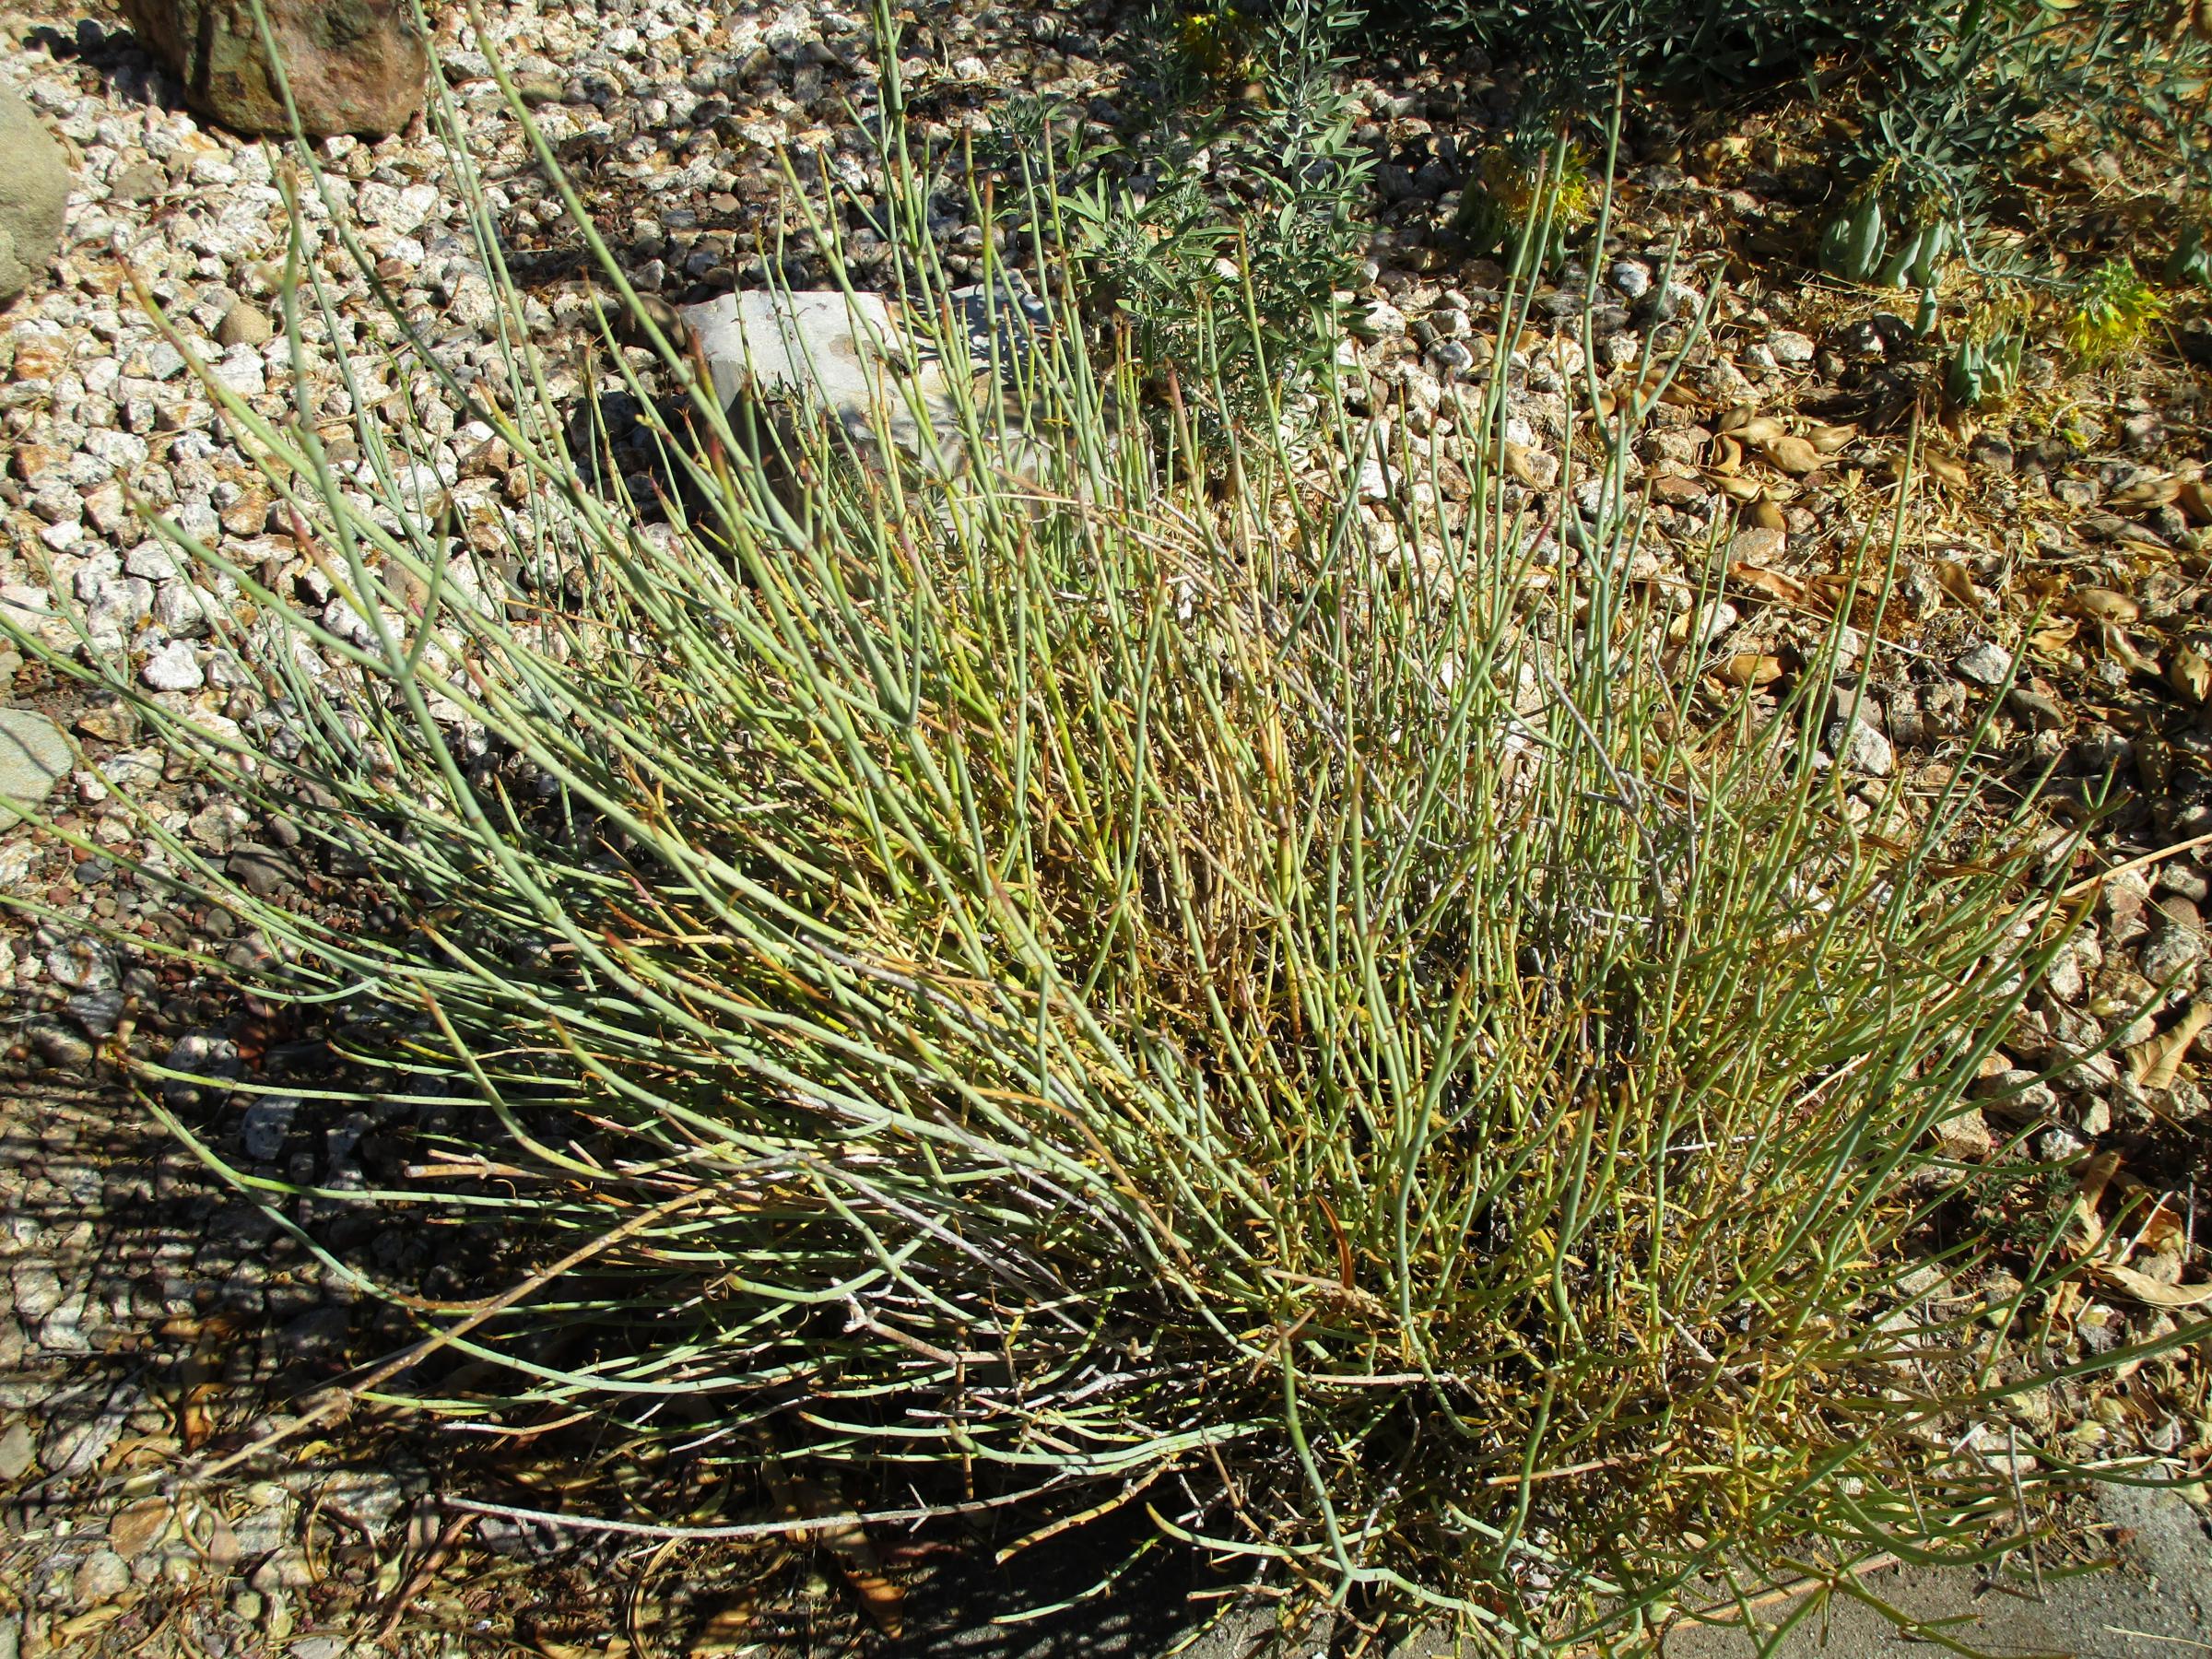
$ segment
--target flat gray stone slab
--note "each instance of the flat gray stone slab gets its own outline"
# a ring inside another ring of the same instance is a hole
[[[949,294],[948,357],[940,354],[929,331],[907,326],[897,303],[878,295],[824,290],[737,292],[679,310],[678,315],[704,358],[718,398],[726,406],[741,395],[815,406],[825,411],[872,454],[879,418],[895,448],[932,470],[958,476],[971,460],[957,429],[956,383],[966,383],[984,405],[995,394],[989,381],[994,369],[1001,390],[1016,390],[1053,328],[1049,310],[1037,297],[1002,280],[994,295],[977,285]],[[1018,446],[999,462],[1000,470],[1031,476],[1036,463]]]
[[[2061,1576],[2054,1570],[2064,1551],[2045,1555],[2048,1572],[2039,1593],[2026,1558],[2017,1558],[2000,1585],[1972,1568],[1899,1567],[1869,1573],[1864,1582],[1868,1593],[1969,1649],[1999,1659],[2200,1659],[2212,1651],[2212,1512],[2194,1508],[2173,1492],[2112,1487],[2095,1495],[2119,1561],[2110,1571]],[[1930,1659],[1945,1651],[1931,1641],[1915,1641],[1865,1604],[1842,1594],[1794,1628],[1772,1651],[1773,1659]],[[1667,1636],[1665,1659],[1753,1659],[1757,1645],[1740,1627],[1682,1625]],[[1417,1637],[1391,1659],[1441,1659],[1454,1651],[1447,1639]],[[1762,1606],[1759,1616],[1772,1624],[1789,1615],[1793,1602]]]
[[[901,327],[889,303],[880,296],[828,290],[782,293],[754,289],[681,309],[679,315],[705,358],[717,396],[725,406],[741,394],[816,402],[861,442],[871,440],[878,410],[894,443],[912,455],[924,453],[925,435],[948,430],[955,411],[944,367]]]
[[[0,800],[20,811],[35,807],[45,800],[57,782],[69,773],[75,765],[74,751],[67,738],[53,722],[32,711],[0,708]]]

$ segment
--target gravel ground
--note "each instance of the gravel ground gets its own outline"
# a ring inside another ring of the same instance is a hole
[[[396,1345],[406,1330],[251,1206],[221,1196],[101,1072],[115,1043],[208,1079],[170,1088],[169,1104],[244,1166],[342,1193],[389,1174],[415,1127],[405,1116],[231,1097],[224,1082],[283,1063],[286,1033],[198,994],[184,971],[93,940],[92,925],[222,955],[249,949],[218,912],[177,913],[99,850],[160,855],[111,797],[113,785],[154,786],[168,826],[253,884],[321,901],[325,877],[271,826],[165,769],[122,706],[87,700],[7,654],[0,662],[15,746],[0,741],[0,794],[50,796],[81,849],[21,828],[0,831],[0,883],[51,912],[0,937],[0,986],[13,987],[11,1086],[0,1100],[0,1265],[14,1296],[0,1333],[0,1659],[75,1648],[334,1656],[388,1627],[422,1652],[500,1638],[550,1654],[618,1652],[608,1618],[712,1625],[720,1566],[689,1552],[680,1595],[670,1565],[486,1524],[454,1533],[429,1496],[458,1465],[450,1444],[363,1422],[299,1440],[212,1484],[179,1473],[307,1388]],[[1618,377],[1712,296],[1718,327],[1631,452],[1655,532],[1638,571],[1719,681],[1755,680],[1807,653],[1854,548],[1896,510],[1896,465],[1930,373],[1899,319],[1775,262],[1831,185],[1781,134],[1697,147],[1653,134],[1630,160],[1602,270],[1571,268],[1516,347],[1496,338],[1501,270],[1453,253],[1443,234],[1466,163],[1511,93],[1475,58],[1373,65],[1360,135],[1381,159],[1368,285],[1346,295],[1346,344],[1392,447],[1362,483],[1378,544],[1396,544],[1393,499],[1464,445],[1451,394],[1512,349],[1508,466],[1537,496],[1593,434],[1569,412],[1584,288],[1595,284],[1599,368]],[[264,150],[183,112],[177,87],[98,6],[8,14],[0,69],[69,144],[77,182],[54,271],[0,317],[1,601],[65,640],[64,598],[164,706],[214,730],[273,730],[204,620],[240,595],[180,575],[129,507],[135,497],[303,594],[319,581],[210,399],[133,299],[134,276],[230,387],[272,418],[304,406],[341,442],[355,406],[335,368],[347,359],[363,402],[395,413],[366,282],[334,265],[340,327],[314,327],[302,386],[268,314],[286,244],[278,182]],[[2056,761],[2064,804],[2117,775],[2122,799],[2083,873],[2212,832],[2212,739],[2194,665],[2207,665],[2206,376],[2165,348],[2087,390],[2038,353],[2018,422],[1934,429],[1936,478],[1911,503],[1899,611],[1860,652],[1867,700],[1818,735],[1857,784],[1868,824],[1912,814],[1960,759],[1976,707],[2022,651],[2025,671],[1993,734],[2001,774]],[[877,67],[860,11],[614,0],[583,9],[532,1],[489,7],[510,66],[638,282],[678,302],[757,280],[776,199],[775,147],[857,177],[853,108],[865,112]],[[2107,883],[2092,926],[2039,991],[1990,1088],[2016,1098],[1958,1130],[1969,1157],[2025,1113],[2045,1151],[2111,1147],[2184,1225],[2133,1265],[2166,1286],[2202,1277],[2207,1096],[2187,1072],[2155,1088],[2131,1054],[2194,1017],[2212,872],[2179,855]],[[334,203],[465,380],[494,367],[490,298],[443,151],[419,124],[383,142],[326,141]],[[982,129],[1006,87],[1047,88],[1111,131],[1123,75],[1114,8],[935,8],[900,46],[925,133]],[[571,361],[586,304],[575,252],[477,56],[448,34],[447,77],[549,361]],[[2085,1455],[2124,1445],[2200,1458],[2212,1435],[2182,1370],[2160,1362],[2101,1400],[2060,1392],[2018,1402],[2025,1422]],[[495,525],[514,501],[494,447],[433,396],[414,405],[460,522]],[[406,1283],[431,1273],[423,1241],[366,1209],[303,1199],[292,1218],[328,1251]],[[2160,1008],[2065,1087],[2017,1090],[2028,1070],[2096,1045],[2154,982],[2173,979]],[[2072,1339],[2090,1348],[2172,1328],[2170,1312],[2116,1298],[2084,1303]],[[801,1563],[792,1569],[809,1638],[852,1641],[854,1612]],[[1693,607],[1691,576],[1717,546],[1734,575],[1723,597]],[[958,270],[978,234],[951,218],[940,228]],[[2203,324],[2184,318],[2171,345],[2201,347]]]

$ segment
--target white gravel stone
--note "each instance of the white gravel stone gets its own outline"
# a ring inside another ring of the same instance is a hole
[[[183,691],[195,689],[205,684],[205,677],[189,644],[180,640],[172,640],[149,657],[141,670],[140,677],[151,688],[166,691]]]
[[[2010,655],[1994,643],[1984,643],[1961,655],[1953,665],[1961,677],[1986,688],[1994,688],[2003,683],[2012,671],[2013,661]]]
[[[57,726],[43,715],[29,710],[0,709],[0,797],[19,805],[36,805],[46,797],[57,782],[68,773],[75,760],[69,742]]]
[[[1388,300],[1379,299],[1353,315],[1348,324],[1353,335],[1367,340],[1393,339],[1405,335],[1408,325],[1405,313]]]
[[[229,391],[246,396],[259,395],[266,390],[265,366],[260,350],[256,347],[242,345],[229,350],[211,368],[214,378]]]
[[[374,182],[363,185],[356,201],[356,212],[362,222],[406,235],[420,228],[440,206],[440,191],[429,184],[414,184],[402,189]]]
[[[129,1565],[115,1550],[103,1548],[95,1551],[85,1559],[73,1577],[72,1589],[79,1610],[100,1606],[121,1595],[132,1586],[132,1577]]]
[[[157,588],[151,618],[175,640],[197,639],[207,633],[223,612],[222,602],[206,590],[186,581],[173,581]]]
[[[1888,777],[1895,769],[1894,750],[1887,735],[1863,720],[1832,722],[1826,734],[1826,745],[1841,764],[1850,770],[1873,777]]]
[[[125,557],[124,570],[129,575],[156,582],[166,582],[182,575],[182,570],[173,551],[168,545],[158,540],[147,540],[134,547]]]
[[[1389,500],[1400,482],[1402,476],[1399,470],[1371,456],[1362,461],[1358,471],[1356,482],[1357,500],[1372,505]]]
[[[1777,330],[1767,336],[1764,345],[1775,362],[1785,367],[1800,367],[1812,362],[1816,350],[1815,342],[1804,334],[1787,330]]]

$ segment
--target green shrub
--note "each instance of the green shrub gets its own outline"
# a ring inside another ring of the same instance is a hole
[[[1351,283],[1369,234],[1360,216],[1373,159],[1351,141],[1354,110],[1335,85],[1340,43],[1359,15],[1333,0],[1291,0],[1263,26],[1231,10],[1180,13],[1167,25],[1169,82],[1137,103],[1126,147],[1069,157],[1052,182],[1059,195],[1056,229],[1071,248],[1076,286],[1099,339],[1129,350],[1153,406],[1165,407],[1167,381],[1178,378],[1216,420],[1251,424],[1288,388],[1309,380],[1334,353],[1331,294]],[[1211,42],[1232,26],[1242,56],[1235,71],[1257,81],[1257,103],[1218,101],[1220,74],[1178,75],[1192,66],[1187,28],[1194,18],[1210,22],[1200,39]]]
[[[1498,56],[1524,65],[1535,76],[1546,103],[1590,112],[1606,108],[1617,78],[1625,73],[1633,83],[1669,91],[1740,93],[1745,85],[1803,74],[1839,53],[1872,54],[1890,50],[1926,12],[1904,0],[1450,0],[1441,7],[1384,4],[1373,10],[1379,23],[1418,30],[1425,40],[1441,34],[1474,39]]]
[[[1987,1289],[1980,1225],[2043,1172],[2014,1146],[1986,1164],[1953,1162],[1936,1139],[2062,928],[2025,818],[1981,826],[1963,777],[1912,819],[1855,801],[1826,759],[1831,659],[1805,665],[1779,706],[1720,702],[1625,577],[1637,536],[1618,461],[1568,555],[1477,465],[1464,515],[1410,453],[1386,515],[1359,508],[1347,462],[1376,437],[1327,398],[1299,445],[1248,441],[1224,476],[1060,337],[1030,377],[1035,475],[1008,465],[1000,402],[960,396],[959,480],[871,462],[839,429],[800,424],[772,483],[705,395],[656,430],[681,487],[656,511],[588,486],[502,276],[505,383],[488,401],[411,335],[390,367],[494,426],[532,479],[506,577],[393,485],[435,440],[367,411],[356,422],[371,498],[335,473],[312,420],[273,427],[211,379],[349,610],[310,610],[166,522],[162,537],[259,607],[219,631],[269,711],[253,745],[198,729],[108,668],[18,639],[20,648],[123,696],[183,762],[355,874],[330,909],[263,900],[147,814],[180,888],[221,902],[268,951],[229,971],[352,1057],[355,1092],[454,1113],[423,1161],[498,1171],[476,1189],[327,1194],[502,1238],[525,1262],[573,1264],[536,1294],[467,1319],[452,1347],[488,1370],[430,1390],[429,1408],[488,1423],[582,1410],[733,1466],[801,1469],[858,1507],[1003,1518],[996,1539],[1123,1504],[1311,1608],[1445,1618],[1497,1652],[1650,1632],[1695,1580],[1742,1587],[1876,1553],[1976,1558],[2019,1533],[2037,1472],[1960,1433],[2042,1369],[2012,1324],[2062,1266],[2031,1253],[2021,1289]],[[929,330],[952,313],[926,231],[928,196],[894,131],[881,209]],[[300,217],[283,297],[288,336],[326,303],[322,223]],[[229,1168],[207,1159],[287,1228],[291,1185]],[[688,372],[606,265],[670,376]],[[654,407],[610,337],[601,368]],[[1501,431],[1501,384],[1464,417]],[[503,268],[478,197],[481,256]]]
[[[1439,37],[1474,39],[1519,67],[1526,78],[1520,124],[1529,134],[1602,118],[1624,81],[1635,99],[1740,96],[1747,87],[1805,86],[1848,134],[1836,158],[1842,186],[1819,232],[1820,266],[1850,281],[1920,288],[1929,320],[1945,267],[1960,257],[1987,265],[1994,255],[1982,233],[1994,218],[2029,231],[2023,247],[2003,256],[2007,275],[2047,282],[2081,248],[2054,244],[2050,213],[2020,212],[2020,199],[2053,150],[2115,146],[2144,192],[2200,192],[2212,171],[2212,124],[2205,120],[2204,88],[2212,74],[2212,39],[2175,0],[2092,0],[2061,6],[2040,0],[1944,0],[1938,5],[1830,4],[1828,0],[1462,0],[1441,22],[1431,8],[1382,7],[1375,16],[1431,45]],[[1475,191],[1466,211],[1488,234],[1487,197]]]
[[[1257,67],[1253,53],[1255,29],[1252,19],[1233,6],[1215,0],[1208,4],[1179,9],[1171,30],[1174,47],[1186,67],[1209,81],[1223,82],[1249,79]]]

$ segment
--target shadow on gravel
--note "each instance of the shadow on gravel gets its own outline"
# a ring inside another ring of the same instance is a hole
[[[1193,1654],[1242,1653],[1268,1624],[1264,1611],[1257,1617],[1219,1598],[1224,1581],[1190,1549],[1156,1546],[1108,1588],[1050,1615],[994,1625],[1020,1609],[1049,1607],[1091,1590],[1112,1559],[1147,1543],[1152,1529],[1141,1511],[1134,1516],[1110,1516],[994,1566],[990,1547],[947,1562],[910,1597],[903,1653],[960,1654],[966,1659],[1086,1659],[1091,1655],[1147,1659],[1168,1653],[1223,1609],[1230,1607]],[[1193,1602],[1190,1595],[1211,1592],[1211,1599]]]
[[[686,1653],[731,1608],[742,1608],[764,1653],[971,1654],[976,1659],[1152,1659],[1175,1648],[1221,1608],[1220,1584],[1192,1552],[1156,1545],[1102,1593],[1099,1575],[1149,1534],[1143,1513],[1106,1517],[994,1566],[993,1553],[1026,1524],[1008,1516],[998,1534],[877,1538],[901,1597],[902,1636],[880,1634],[826,1553],[781,1543],[677,1545],[463,1514],[446,1500],[475,1497],[588,1513],[653,1514],[654,1490],[688,1504],[680,1478],[650,1478],[626,1502],[612,1494],[629,1481],[588,1426],[514,1444],[456,1435],[433,1418],[361,1411],[347,1424],[292,1438],[207,1483],[191,1471],[252,1442],[316,1388],[401,1347],[417,1332],[380,1303],[357,1300],[257,1206],[221,1189],[117,1082],[90,1080],[88,1064],[73,1074],[52,1065],[0,1085],[0,1270],[14,1313],[0,1325],[0,1577],[23,1587],[30,1627],[89,1654],[233,1650],[253,1618],[351,1641],[395,1631],[402,1643],[493,1634],[557,1653],[623,1627],[647,1633],[646,1652]],[[375,1125],[232,1092],[239,1034],[253,1041],[250,1016],[159,1041],[219,1075],[171,1095],[193,1126],[230,1155],[276,1153],[258,1166],[302,1182],[324,1182],[359,1159]],[[363,1265],[392,1261],[402,1224],[377,1208],[295,1199],[291,1212],[327,1250]],[[1249,1651],[1265,1618],[1229,1618],[1188,1651],[1223,1658]],[[440,1277],[468,1294],[504,1280],[495,1270]],[[101,1601],[102,1574],[120,1574],[127,1602]],[[148,1535],[147,1512],[185,1522]],[[582,1484],[568,1499],[544,1489],[567,1477]]]

